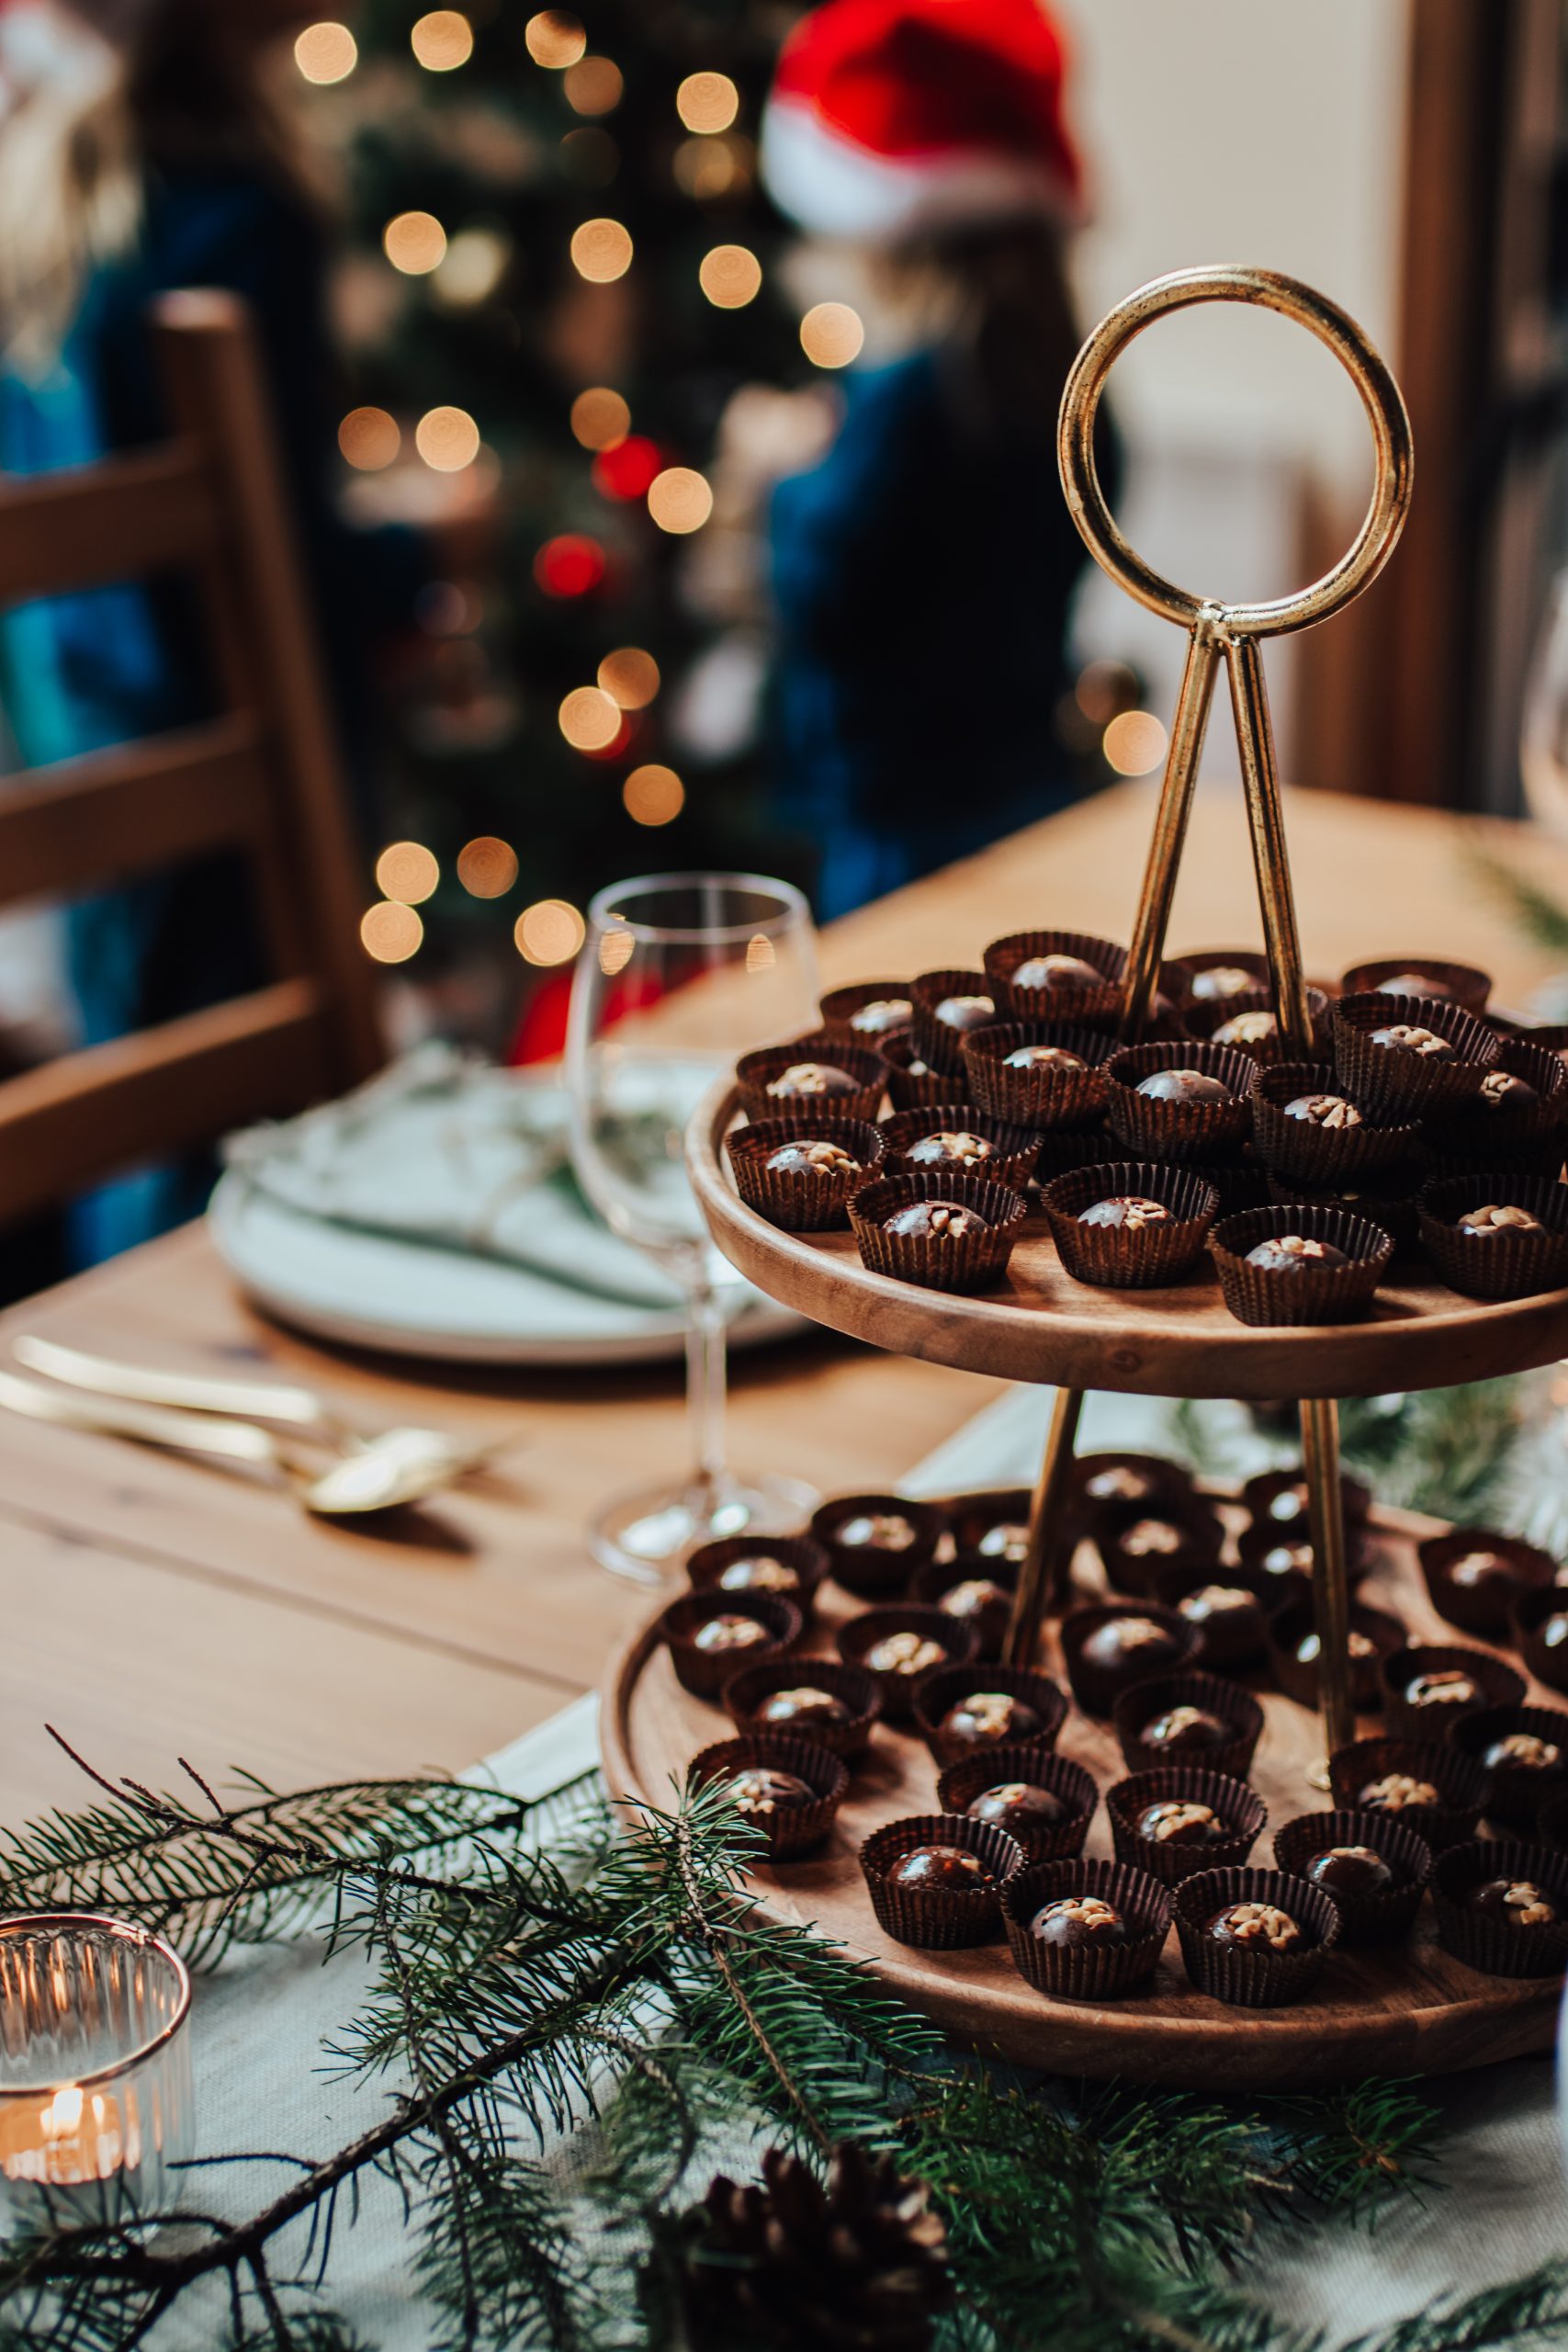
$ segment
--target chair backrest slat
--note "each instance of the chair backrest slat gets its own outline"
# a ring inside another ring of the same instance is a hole
[[[66,469],[8,484],[0,502],[0,602],[12,603],[156,573],[198,560],[216,546],[220,520],[218,502],[204,462],[189,447],[176,444],[83,468]]]

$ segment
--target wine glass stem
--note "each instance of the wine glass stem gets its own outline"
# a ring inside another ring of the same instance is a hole
[[[687,1387],[690,1438],[695,1478],[702,1487],[712,1489],[723,1480],[726,1465],[725,1423],[727,1371],[726,1322],[719,1298],[712,1285],[704,1282],[692,1289],[687,1336]]]

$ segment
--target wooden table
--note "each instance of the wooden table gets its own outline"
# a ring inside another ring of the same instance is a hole
[[[0,1820],[83,1799],[83,1783],[42,1731],[53,1722],[105,1769],[170,1783],[182,1753],[213,1774],[239,1764],[279,1784],[421,1767],[460,1768],[516,1736],[597,1681],[608,1650],[645,1602],[592,1567],[581,1541],[583,1514],[605,1490],[667,1475],[682,1452],[682,1404],[678,1374],[450,1374],[318,1348],[273,1325],[242,1302],[199,1227],[191,1227],[10,1311],[5,1325],[143,1362],[307,1378],[367,1423],[429,1422],[483,1436],[519,1427],[528,1442],[490,1484],[454,1494],[395,1534],[310,1521],[267,1486],[123,1443],[0,1418]],[[1377,953],[1460,953],[1494,969],[1504,1001],[1527,995],[1555,962],[1519,940],[1477,884],[1458,821],[1432,813],[1297,793],[1288,808],[1308,968],[1330,973]],[[1152,814],[1152,786],[1124,786],[841,922],[824,940],[828,983],[964,962],[1004,931],[1052,922],[1125,938]],[[999,1390],[998,1383],[818,1338],[739,1359],[733,1371],[732,1457],[795,1471],[825,1489],[886,1487]],[[1258,931],[1238,793],[1221,784],[1201,791],[1170,939],[1173,948],[1246,944]],[[1482,833],[1568,905],[1568,847],[1493,824]]]

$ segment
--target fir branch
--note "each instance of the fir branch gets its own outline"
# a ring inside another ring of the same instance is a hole
[[[1520,931],[1531,944],[1553,953],[1568,952],[1568,910],[1524,873],[1477,842],[1471,843],[1471,861],[1474,874],[1512,915]]]

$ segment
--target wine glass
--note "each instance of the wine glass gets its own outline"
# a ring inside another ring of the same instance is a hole
[[[739,1477],[727,1468],[724,1441],[727,1319],[744,1295],[742,1282],[711,1244],[684,1169],[683,1133],[700,1097],[746,1050],[815,1026],[818,993],[816,939],[805,898],[785,882],[743,874],[682,873],[639,877],[606,888],[592,899],[573,979],[568,1028],[567,1064],[572,1161],[585,1194],[611,1228],[663,1264],[685,1292],[688,1307],[687,1373],[693,1466],[681,1484],[626,1494],[607,1504],[590,1523],[590,1548],[601,1565],[640,1582],[654,1583],[695,1544],[728,1535],[795,1531],[819,1499],[808,1486],[774,1474]]]
[[[1568,571],[1560,572],[1553,581],[1536,641],[1527,678],[1520,741],[1521,765],[1526,802],[1530,815],[1558,835],[1568,833]]]

